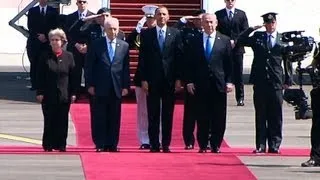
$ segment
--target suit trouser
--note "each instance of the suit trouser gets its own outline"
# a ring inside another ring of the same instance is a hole
[[[144,144],[150,144],[148,133],[148,121],[147,102],[147,96],[146,94],[141,87],[136,86],[135,90],[137,105],[137,132],[139,141],[141,145]],[[161,142],[162,137],[161,124],[160,126],[159,141]],[[161,120],[161,116],[160,114],[160,118]],[[161,112],[161,107],[160,110]]]
[[[55,103],[57,104],[42,103],[42,108],[44,119],[44,127],[42,143],[43,148],[52,148],[56,149],[65,147],[66,145],[67,136],[68,132],[68,118],[70,106],[70,103]]]
[[[121,107],[121,99],[116,96],[114,91],[112,89],[112,93],[111,93],[107,96],[96,96],[95,95],[93,112],[95,136],[96,138],[95,142],[96,148],[115,148],[118,146],[120,130]]]
[[[97,144],[96,125],[97,127],[94,117],[94,104],[95,96],[93,96],[89,94],[89,101],[90,115],[91,129],[91,133],[92,139],[95,145],[96,144]]]
[[[266,82],[266,84],[259,86],[253,86],[254,92],[253,97],[254,101],[255,113],[256,140],[256,148],[266,149],[266,141],[268,141],[268,147],[272,149],[278,150],[280,146],[282,139],[282,114],[283,92],[280,88],[280,90],[274,89],[274,86],[271,84]]]
[[[316,88],[318,89],[313,89],[310,94],[311,94],[311,104],[313,115],[312,121],[311,136],[311,151],[310,156],[318,163],[320,163],[320,88]]]
[[[147,98],[148,121],[149,125],[148,126],[148,133],[150,141],[150,145],[154,148],[160,148],[159,136],[160,138],[160,123],[161,121],[162,147],[169,147],[171,142],[173,115],[175,99],[174,88],[164,86],[158,87],[149,86],[149,92]]]
[[[233,52],[232,54],[233,58],[233,73],[235,87],[236,99],[238,102],[239,100],[244,98],[244,92],[243,75],[243,54],[238,54]]]
[[[220,148],[224,135],[226,127],[226,110],[227,97],[225,92],[221,92],[217,89],[215,81],[209,81],[206,85],[198,86],[197,90],[196,95],[198,99],[198,111],[199,115],[197,119],[197,140],[200,148],[203,149],[207,148],[208,143],[209,131],[210,129],[211,135],[210,142],[211,148]]]
[[[195,95],[191,95],[186,89],[188,88],[186,86],[185,88],[184,103],[184,107],[183,126],[183,137],[185,145],[187,146],[191,145],[194,146],[195,140],[194,133],[196,121],[196,105],[197,107],[196,97]]]

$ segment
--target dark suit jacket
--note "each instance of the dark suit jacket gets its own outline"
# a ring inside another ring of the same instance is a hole
[[[47,42],[43,43],[38,40],[38,34],[44,34],[47,38],[48,40],[48,34],[50,30],[57,28],[58,24],[58,14],[57,10],[52,7],[48,6],[47,7],[46,13],[44,17],[40,14],[40,8],[39,6],[35,6],[29,10],[28,15],[27,25],[29,30],[30,35],[28,39],[28,43],[27,44],[30,49],[33,54],[38,54],[40,50],[46,49],[46,51],[49,47],[49,39]]]
[[[117,38],[116,43],[115,55],[113,61],[111,62],[109,57],[107,43],[105,38],[100,38],[93,42],[89,49],[85,63],[85,75],[87,87],[95,87],[95,96],[109,96],[111,88],[114,88],[117,97],[121,99],[122,93],[122,89],[130,89],[129,59],[129,45],[124,41]]]
[[[229,37],[230,37],[230,39],[235,41],[236,45],[236,47],[232,50],[236,53],[241,54],[245,52],[243,47],[236,43],[240,33],[247,29],[249,27],[247,17],[245,12],[239,9],[235,9],[234,15],[232,21],[228,20],[228,15],[226,10],[225,8],[220,10],[215,13],[217,17],[218,21],[217,31]]]
[[[282,89],[283,84],[291,85],[292,81],[291,77],[288,73],[287,68],[285,68],[285,78],[283,83],[283,73],[282,62],[284,62],[284,65],[291,68],[291,63],[287,61],[283,58],[283,54],[284,48],[281,44],[281,36],[278,32],[275,46],[270,50],[268,49],[267,44],[267,32],[255,32],[250,38],[249,36],[254,30],[251,28],[249,28],[241,34],[237,42],[242,45],[251,47],[254,53],[254,57],[251,69],[250,82],[251,83],[258,86],[265,84],[267,80],[273,84],[276,89]]]
[[[144,30],[141,34],[141,42],[139,58],[139,67],[141,71],[141,80],[146,81],[152,86],[157,86],[155,87],[163,86],[163,82],[168,84],[170,87],[174,85],[175,80],[181,80],[181,76],[182,69],[181,65],[182,55],[182,43],[180,33],[176,28],[167,27],[166,36],[163,52],[161,52],[158,42],[156,27],[153,28]]]
[[[37,91],[37,95],[44,95],[43,103],[70,102],[70,96],[75,95],[76,89],[75,78],[73,70],[75,66],[74,59],[72,53],[65,51],[58,57],[51,51],[43,53],[40,57],[39,62],[39,67],[37,73],[37,80],[38,84]]]
[[[231,83],[232,69],[232,65],[231,48],[230,39],[226,36],[218,32],[217,31],[209,63],[205,57],[205,52],[203,40],[203,33],[198,34],[192,39],[188,55],[189,59],[188,60],[188,69],[189,67],[187,78],[187,83],[194,83],[197,88],[205,88],[207,84],[208,80],[213,79],[216,83],[217,88],[221,92],[225,92],[226,83]]]
[[[85,23],[83,21],[79,20],[79,16],[78,11],[75,11],[75,12],[68,15],[67,16],[65,21],[64,30],[66,32],[68,40],[68,50],[71,51],[75,50],[75,49],[74,45],[77,43],[88,43],[88,33],[81,31],[80,30],[81,26]],[[93,14],[92,12],[88,10],[86,16],[94,15]]]

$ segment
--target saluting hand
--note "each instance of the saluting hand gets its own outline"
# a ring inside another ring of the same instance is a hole
[[[193,83],[189,83],[188,85],[187,83],[187,91],[192,95],[196,94],[195,93],[195,87]]]
[[[254,30],[260,29],[260,28],[264,27],[264,23],[263,25],[259,25],[252,27]]]

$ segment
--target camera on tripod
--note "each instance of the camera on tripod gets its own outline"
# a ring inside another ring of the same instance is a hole
[[[310,106],[308,103],[308,98],[303,90],[302,85],[302,74],[309,74],[311,78],[311,81],[313,81],[314,69],[309,67],[305,68],[301,68],[301,61],[305,60],[307,55],[311,53],[314,47],[315,42],[313,37],[308,36],[304,36],[301,34],[305,31],[290,31],[282,33],[282,42],[284,58],[290,62],[297,62],[298,64],[296,71],[298,75],[299,89],[286,89],[284,92],[284,100],[288,103],[294,106],[295,116],[295,120],[304,119],[308,119],[312,118],[312,111]],[[289,67],[284,67],[287,68]]]

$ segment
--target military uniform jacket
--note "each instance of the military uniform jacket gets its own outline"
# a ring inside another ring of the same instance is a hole
[[[256,86],[262,86],[267,83],[271,83],[275,89],[282,89],[283,84],[291,85],[292,83],[291,74],[290,76],[287,69],[291,68],[291,63],[283,58],[284,46],[280,45],[282,44],[281,38],[281,34],[277,33],[276,41],[275,45],[270,50],[267,46],[267,32],[255,32],[250,38],[249,35],[255,30],[252,28],[248,28],[247,30],[240,34],[238,41],[241,45],[251,47],[254,53],[254,57],[251,69],[250,79],[249,82]],[[284,78],[283,74],[282,61],[284,64]]]

